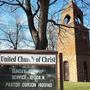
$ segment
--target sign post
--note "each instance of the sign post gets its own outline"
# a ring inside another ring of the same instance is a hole
[[[62,53],[59,54],[60,66],[60,90],[63,90],[63,60]]]
[[[0,54],[0,86],[1,90],[57,90],[57,69],[56,71],[57,63],[57,52],[49,51],[31,51],[25,50],[27,51],[22,50],[20,51],[1,51]]]

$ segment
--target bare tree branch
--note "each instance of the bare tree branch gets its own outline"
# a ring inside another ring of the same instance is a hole
[[[13,45],[14,47],[15,45],[11,37],[11,34],[9,34],[9,37],[10,41]]]
[[[2,41],[7,41],[11,43],[12,42],[8,39],[0,39]]]
[[[10,35],[9,34],[9,33],[5,31],[1,28],[0,29],[0,30],[6,34]]]
[[[19,3],[14,2],[16,3],[13,2],[14,0],[11,1],[11,0],[6,1],[0,0],[0,6],[7,4],[8,5],[17,6],[21,6],[19,7],[23,8],[24,11],[26,11],[25,7],[23,5],[23,1],[22,4],[19,0],[15,0]]]
[[[19,4],[18,3],[8,2],[1,0],[0,1],[0,6],[5,5],[3,4],[14,5],[18,5],[19,7]]]
[[[62,26],[69,28],[76,28],[70,25],[60,24],[55,22],[55,21],[51,19],[47,21],[50,22],[59,27]]]
[[[57,0],[54,0],[53,2],[49,4],[49,6],[57,2]]]
[[[24,6],[23,7],[24,2],[21,3],[19,0],[15,0],[19,3],[19,7],[20,5],[25,12],[26,12],[26,10]]]
[[[37,5],[38,5],[37,9],[33,15],[33,17],[37,14],[40,8],[39,1],[41,0],[37,0]]]
[[[20,9],[19,5],[18,7],[14,8],[15,9],[11,8],[11,12],[13,12],[17,10],[19,7]]]
[[[47,21],[50,22],[57,26],[59,26],[61,25],[57,23],[53,20],[51,19]]]

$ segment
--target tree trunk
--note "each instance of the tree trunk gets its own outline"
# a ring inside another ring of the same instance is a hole
[[[38,45],[38,42],[39,38],[38,37],[38,33],[34,25],[33,19],[34,18],[30,16],[30,14],[27,15],[28,20],[28,24],[31,35],[35,46],[35,50]]]
[[[47,27],[48,11],[49,5],[49,0],[40,0],[40,11],[39,24],[39,32],[38,30],[39,39],[37,49],[46,49],[48,44],[46,33]]]
[[[29,29],[33,40],[35,45],[35,49],[40,49],[38,50],[45,49],[46,49],[48,44],[46,33],[47,25],[48,11],[49,4],[49,0],[40,0],[40,11],[39,26],[39,30],[36,30],[34,23],[34,18],[31,10],[31,6],[29,2],[29,0],[25,0],[26,2],[26,7],[27,5],[26,10],[26,14],[27,16]]]
[[[31,8],[30,0],[25,0],[25,4],[24,2],[25,6],[25,11],[27,18],[29,29],[30,32],[34,43],[35,45],[35,47],[37,47],[38,39],[38,33],[35,27],[34,23],[34,19]]]

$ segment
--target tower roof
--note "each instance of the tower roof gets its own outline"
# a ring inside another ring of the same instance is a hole
[[[75,0],[68,0],[70,1],[69,4],[66,5],[65,8],[73,8],[75,11],[75,9],[81,13],[82,13],[81,9],[76,5]]]

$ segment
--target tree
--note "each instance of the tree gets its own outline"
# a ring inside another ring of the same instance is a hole
[[[4,25],[4,29],[1,27],[0,30],[4,34],[4,36],[0,38],[0,41],[6,42],[6,44],[8,44],[9,47],[13,48],[13,49],[18,49],[19,43],[22,42],[24,40],[23,33],[21,30],[22,30],[22,24],[20,22],[18,22],[18,20],[16,20],[16,26],[13,26],[13,28],[11,28],[12,26],[9,26],[9,28],[8,28],[7,27],[5,28],[5,25]],[[7,30],[8,29],[8,30]]]
[[[57,33],[58,33],[55,26],[53,24],[49,24],[47,29],[47,33],[48,43],[48,48],[46,49],[51,50],[56,50],[57,46],[57,42],[58,38],[57,35],[58,37]]]
[[[48,45],[46,35],[46,30],[47,24],[48,12],[49,4],[49,0],[38,0],[37,3],[38,7],[34,14],[32,13],[32,9],[30,1],[32,0],[20,0],[22,1],[16,0],[10,0],[6,1],[4,0],[0,0],[1,4],[1,6],[5,4],[12,5],[16,6],[16,5],[21,7],[25,12],[27,17],[29,29],[31,33],[33,39],[36,49],[46,49],[47,45]],[[38,12],[40,8],[39,23],[40,23],[39,26],[39,30],[36,30],[34,23],[34,18],[37,13],[38,13]]]
[[[56,23],[56,21],[51,19],[48,20],[49,15],[48,10],[49,12],[49,7],[51,6],[58,1],[61,3],[59,0],[37,0],[37,9],[32,7],[34,6],[31,4],[31,0],[6,0],[8,1],[4,0],[0,0],[0,6],[7,5],[11,6],[16,7],[13,11],[21,7],[24,11],[27,17],[27,18],[29,29],[30,32],[35,45],[35,48],[38,49],[46,49],[46,48],[48,44],[46,32],[47,28],[47,24],[48,22],[52,22],[53,24],[58,26],[58,27],[62,26],[66,27],[66,26],[59,23]],[[89,7],[90,3],[89,5],[89,1],[79,0],[81,2],[82,4],[82,8],[84,4],[84,7]],[[39,25],[38,24],[39,28],[37,30],[35,26],[35,22],[34,20],[36,19],[34,19],[36,15],[38,15],[38,19]],[[61,9],[55,12],[54,14],[55,14],[63,10],[62,7]],[[69,1],[64,0],[61,2],[66,2],[64,5]],[[74,0],[77,2],[78,0]]]

